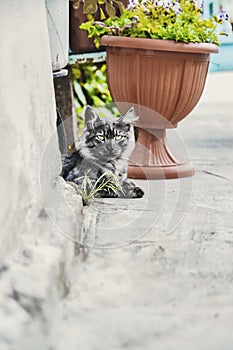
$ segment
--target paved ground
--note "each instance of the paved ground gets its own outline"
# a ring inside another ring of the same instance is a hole
[[[97,204],[88,209],[92,219],[86,223],[86,241],[99,247],[103,245],[109,249],[99,249],[93,248],[78,256],[74,269],[70,294],[61,305],[60,316],[54,324],[52,347],[55,350],[71,349],[88,350],[116,350],[120,349],[141,350],[232,350],[233,346],[233,201],[233,100],[232,90],[233,72],[210,74],[203,98],[190,116],[180,123],[178,131],[195,165],[196,172],[195,177],[179,180],[140,182],[146,192],[145,198],[137,201],[127,201],[115,200]],[[175,136],[171,141],[184,151],[180,138]]]

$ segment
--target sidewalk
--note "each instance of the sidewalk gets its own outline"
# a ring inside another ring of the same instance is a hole
[[[54,349],[59,350],[66,348],[84,350],[117,350],[123,349],[138,350],[232,350],[233,338],[233,226],[232,222],[233,204],[233,103],[232,91],[233,72],[209,74],[204,94],[199,104],[187,119],[181,122],[177,131],[184,142],[194,164],[196,173],[194,177],[177,180],[137,182],[145,188],[145,197],[141,200],[106,200],[87,210],[92,212],[92,222],[86,224],[87,242],[96,246],[119,247],[114,249],[89,249],[84,261],[79,254],[74,274],[70,293],[67,299],[63,302],[60,321],[54,326]]]

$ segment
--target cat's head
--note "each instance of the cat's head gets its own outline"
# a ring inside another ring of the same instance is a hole
[[[132,106],[125,114],[118,117],[112,117],[100,118],[96,111],[88,105],[85,110],[85,123],[82,137],[81,139],[80,150],[84,157],[87,157],[104,161],[113,161],[116,159],[123,157],[129,157],[135,145],[134,133],[132,123],[138,119]]]

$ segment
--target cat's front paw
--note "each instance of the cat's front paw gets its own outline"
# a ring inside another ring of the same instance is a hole
[[[111,190],[102,191],[104,190],[102,190],[99,194],[100,197],[103,198],[117,198],[118,196],[119,195],[115,192]]]
[[[122,185],[123,191],[123,197],[126,198],[142,198],[144,194],[144,191],[133,183],[132,181],[126,180],[125,180]]]
[[[135,197],[132,198],[142,198],[144,194],[144,191],[140,188],[136,186],[135,185],[134,191]]]

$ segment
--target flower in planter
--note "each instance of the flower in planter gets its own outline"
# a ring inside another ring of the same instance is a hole
[[[229,15],[225,12],[227,11],[220,11],[216,13],[215,16],[216,19],[218,23],[222,23],[223,19],[224,20],[228,21],[229,19]]]
[[[177,15],[181,13],[182,12],[182,8],[180,6],[179,2],[175,2],[172,4],[172,8],[175,14]]]
[[[128,11],[129,9],[129,11],[134,9],[136,5],[138,5],[139,4],[137,0],[129,0],[127,8]]]
[[[182,0],[178,1],[172,0],[129,0],[127,8],[123,8],[120,16],[116,16],[112,18],[108,18],[102,21],[96,21],[92,20],[81,24],[80,28],[88,31],[90,37],[94,37],[95,43],[98,47],[100,38],[103,34],[133,37],[172,40],[186,42],[202,42],[219,44],[219,40],[216,31],[217,24],[224,20],[228,19],[227,14],[223,11],[209,18],[203,18],[202,12],[203,12],[204,0]]]
[[[203,9],[204,5],[204,0],[193,0],[193,2],[196,8],[201,9]]]

